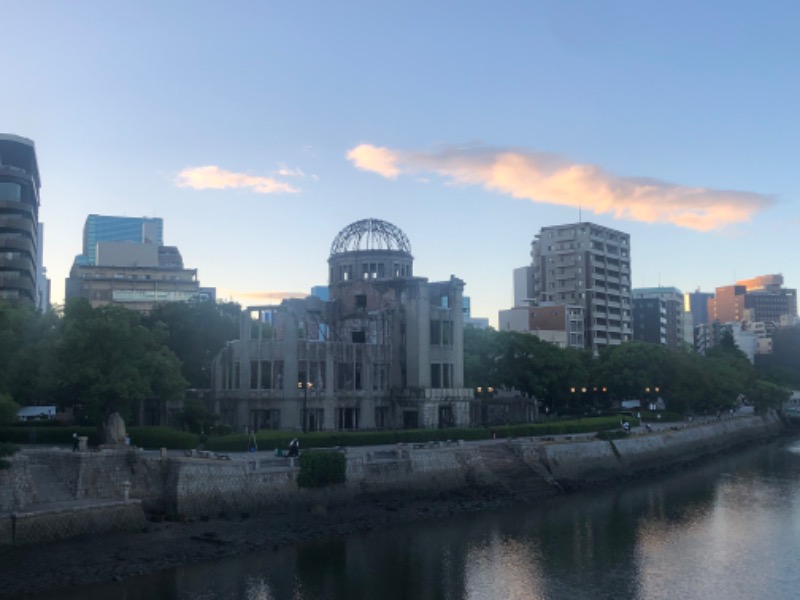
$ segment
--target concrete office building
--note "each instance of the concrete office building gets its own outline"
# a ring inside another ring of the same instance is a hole
[[[210,299],[215,298],[215,290],[211,288],[200,288],[196,269],[185,269],[181,254],[177,247],[163,245],[163,220],[155,219],[89,215],[84,226],[83,253],[77,256],[66,281],[65,295],[67,300],[77,297],[85,298],[95,307],[113,303],[141,312],[150,312],[158,303]]]
[[[40,312],[45,312],[49,309],[51,304],[50,300],[51,296],[51,283],[47,275],[47,270],[44,266],[43,252],[44,242],[44,224],[40,222],[38,226],[37,268],[37,298],[36,302],[37,308]]]
[[[97,265],[97,245],[101,242],[126,242],[163,246],[163,220],[159,218],[110,216],[106,215],[89,214],[84,224],[82,253],[75,258],[75,265]]]
[[[691,343],[693,341],[685,339],[684,314],[684,298],[681,291],[673,287],[657,287],[653,288],[637,288],[632,291],[633,301],[633,339],[660,344],[676,349],[681,348],[685,342]]]
[[[780,323],[782,318],[797,316],[797,294],[795,289],[783,288],[783,275],[765,275],[750,279],[737,281],[735,285],[716,288],[715,297],[708,300],[708,322],[719,321],[723,323],[748,320],[775,323]]]
[[[534,271],[532,265],[518,268],[513,270],[514,307],[519,307],[530,306],[533,304],[534,292]]]
[[[471,313],[471,299],[467,296],[463,296],[462,301],[462,313],[464,325],[473,327],[477,329],[487,329],[489,326],[489,322],[488,318],[480,317],[473,317]]]
[[[709,323],[709,314],[708,312],[709,300],[714,298],[714,293],[701,292],[698,288],[695,292],[688,292],[684,294],[684,313],[691,313],[691,324],[693,328],[699,325]]]
[[[39,261],[40,243],[38,232],[38,219],[40,180],[34,142],[25,138],[9,134],[0,134],[0,298],[12,302],[23,301],[39,306],[39,294],[37,283],[41,269]]]
[[[585,348],[584,332],[585,320],[583,307],[578,305],[549,304],[538,306],[519,306],[499,311],[498,318],[499,330],[504,331],[514,331],[532,334],[541,339],[563,348],[569,348],[581,349]]]
[[[475,411],[473,390],[464,389],[463,348],[463,282],[452,276],[448,281],[431,282],[414,274],[410,244],[402,230],[384,221],[366,218],[343,229],[334,239],[328,261],[329,273],[329,301],[314,296],[285,300],[277,305],[248,307],[242,313],[240,338],[230,342],[213,361],[214,412],[235,429],[340,430],[461,426],[468,424]]]
[[[582,308],[584,316],[584,346],[596,353],[602,347],[620,344],[632,338],[631,303],[630,236],[626,233],[587,222],[542,228],[532,243],[533,305],[542,306],[554,304],[574,305]]]

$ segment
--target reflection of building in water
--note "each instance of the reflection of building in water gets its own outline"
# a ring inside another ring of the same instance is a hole
[[[231,341],[213,361],[214,411],[235,428],[327,430],[461,426],[469,424],[471,390],[464,389],[462,295],[464,282],[452,276],[449,281],[433,282],[413,275],[413,259],[407,236],[393,224],[368,218],[349,225],[335,237],[329,259],[328,301],[316,296],[285,300],[280,305],[249,307],[243,311],[239,340]]]

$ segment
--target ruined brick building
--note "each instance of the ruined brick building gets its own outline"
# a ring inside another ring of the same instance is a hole
[[[223,421],[238,430],[283,429],[307,431],[463,426],[469,425],[472,390],[464,389],[462,299],[464,282],[452,276],[449,281],[435,282],[414,275],[411,248],[406,235],[394,225],[377,219],[364,219],[348,226],[334,238],[329,259],[329,301],[314,296],[285,300],[279,305],[247,307],[242,313],[240,339],[229,343],[213,361],[213,408]]]

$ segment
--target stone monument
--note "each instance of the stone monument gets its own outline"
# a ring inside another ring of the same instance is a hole
[[[126,436],[126,429],[124,421],[119,413],[115,412],[110,415],[107,420],[104,427],[105,439],[105,444],[109,446],[121,446],[125,444]]]

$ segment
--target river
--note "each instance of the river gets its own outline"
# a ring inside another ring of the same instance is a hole
[[[793,599],[800,595],[800,439],[785,439],[778,442],[719,457],[683,471],[550,500],[542,504],[453,517],[437,521],[174,569],[160,574],[35,597],[39,600],[90,600],[110,598],[121,600],[225,600],[412,599],[416,600],[617,599]]]

